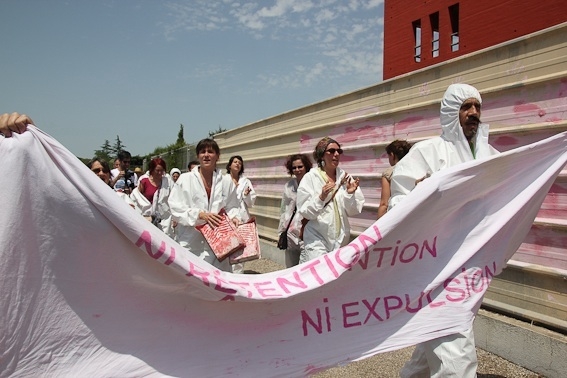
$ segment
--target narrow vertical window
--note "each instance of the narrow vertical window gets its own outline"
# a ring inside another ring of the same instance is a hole
[[[421,20],[417,20],[412,22],[412,24],[414,36],[414,58],[415,62],[421,62]]]
[[[451,51],[454,52],[459,50],[459,2],[449,7],[449,13],[451,25]]]
[[[439,13],[437,12],[435,13],[429,15],[429,16],[432,34],[432,39],[431,43],[432,57],[438,57],[439,55]]]

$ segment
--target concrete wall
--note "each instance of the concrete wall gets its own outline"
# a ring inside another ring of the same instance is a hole
[[[224,163],[233,153],[244,157],[246,172],[258,193],[258,200],[251,212],[256,216],[261,237],[267,243],[276,242],[282,187],[289,178],[283,165],[287,156],[294,153],[311,153],[318,140],[327,135],[339,141],[345,151],[340,166],[351,174],[361,178],[361,187],[366,198],[366,204],[361,215],[350,220],[355,238],[375,221],[380,195],[380,175],[389,166],[384,147],[394,139],[406,139],[412,142],[439,135],[439,105],[441,97],[449,84],[461,81],[476,86],[483,96],[483,120],[491,125],[491,144],[503,151],[539,140],[567,129],[567,22],[506,44],[470,54],[368,87],[231,130],[215,137],[221,147]],[[564,283],[567,276],[567,171],[563,170],[548,194],[530,232],[510,263],[515,271],[508,270],[494,281],[486,297],[494,307],[513,312],[518,312],[535,321],[567,329],[567,287]]]
[[[476,318],[474,326],[475,340],[477,347],[495,354],[509,361],[549,378],[564,378],[567,373],[567,336],[521,321],[483,310],[480,310]]]

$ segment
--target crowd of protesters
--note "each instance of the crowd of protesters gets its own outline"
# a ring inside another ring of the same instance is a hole
[[[256,193],[250,180],[244,176],[244,160],[238,154],[229,158],[225,175],[216,167],[221,151],[214,139],[203,139],[196,146],[198,161],[190,163],[186,174],[174,167],[168,175],[166,162],[159,157],[150,162],[148,172],[142,174],[130,170],[131,155],[126,151],[120,151],[111,171],[108,163],[96,158],[88,163],[89,168],[151,222],[197,256],[224,271],[235,271],[228,259],[219,261],[197,227],[207,224],[214,228],[222,221],[221,210],[237,225],[250,219],[249,208],[255,204]],[[338,141],[326,136],[317,143],[312,155],[316,164],[314,168],[308,155],[302,154],[291,155],[284,165],[292,179],[285,184],[283,191],[278,232],[285,236],[281,249],[285,249],[287,267],[313,259],[336,250],[350,241],[350,229],[349,218],[361,213],[365,200],[359,185],[361,180],[350,175],[339,166],[343,150]],[[465,84],[452,84],[447,90],[441,103],[442,136],[420,142],[413,146],[404,141],[395,141],[385,148],[392,168],[382,174],[382,190],[378,218],[399,202],[423,180],[433,173],[457,164],[497,153],[488,143],[488,126],[480,122],[481,96],[475,88]],[[477,363],[472,328],[463,332],[419,344],[412,357],[401,372],[401,376],[476,376]],[[24,132],[28,124],[34,124],[29,117],[16,113],[0,115],[0,130],[7,138],[14,132]]]

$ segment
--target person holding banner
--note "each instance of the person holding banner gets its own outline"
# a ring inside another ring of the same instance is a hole
[[[287,247],[285,250],[285,264],[287,268],[298,265],[301,253],[304,249],[303,242],[300,238],[301,218],[297,213],[297,191],[302,179],[305,175],[312,167],[312,163],[308,155],[304,154],[294,154],[287,159],[285,166],[289,175],[294,177],[285,184],[280,209],[280,220],[278,230],[279,235],[286,231],[287,236]]]
[[[194,227],[207,223],[213,227],[218,227],[222,219],[219,213],[226,205],[226,192],[223,188],[223,182],[222,173],[217,168],[217,162],[220,156],[220,148],[214,139],[205,138],[198,143],[196,149],[198,156],[199,166],[191,171],[181,175],[171,191],[168,201],[173,217],[177,222],[176,235],[179,244],[212,265],[221,270],[231,272],[232,268],[228,258],[219,262],[203,235]]]
[[[416,143],[407,154],[394,168],[391,180],[391,198],[389,204],[389,209],[401,202],[420,182],[436,172],[468,161],[497,154],[499,152],[488,144],[489,126],[481,122],[481,96],[477,89],[467,84],[453,84],[448,87],[441,102],[440,117],[442,132],[441,136]],[[435,339],[417,345],[411,358],[404,366],[400,373],[400,377],[476,377],[477,361],[473,330],[472,328],[464,332]]]
[[[365,200],[359,185],[359,179],[350,177],[343,169],[339,168],[340,158],[343,153],[339,143],[330,137],[325,137],[316,144],[313,156],[319,166],[311,169],[302,179],[297,192],[297,211],[304,219],[303,235],[304,247],[300,257],[300,263],[316,258],[344,246],[350,242],[350,226],[348,218],[361,213]]]

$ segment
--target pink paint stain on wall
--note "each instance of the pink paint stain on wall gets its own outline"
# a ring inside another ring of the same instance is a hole
[[[403,119],[394,125],[397,130],[404,130],[410,128],[417,123],[425,119],[421,116],[414,116],[412,117],[408,117]]]
[[[517,138],[511,137],[512,136],[503,135],[505,136],[501,136],[497,137],[494,141],[494,144],[498,146],[516,146],[520,144],[520,143]]]
[[[359,161],[357,158],[351,155],[345,154],[343,154],[340,159],[341,165]]]
[[[532,113],[536,113],[541,117],[545,115],[546,114],[545,110],[541,108],[537,105],[532,103],[517,103],[513,108],[514,113],[524,113],[528,112]]]
[[[554,123],[559,123],[564,121],[564,119],[557,117],[549,117],[544,120],[545,122]]]
[[[348,127],[345,129],[345,133],[341,136],[340,141],[342,143],[348,143],[357,141],[362,139],[367,140],[371,138],[379,137],[383,135],[383,132],[381,132],[381,128],[373,125],[367,125],[358,128],[356,127]]]
[[[562,184],[555,182],[551,187],[549,191],[549,193],[562,194],[567,194],[567,184]]]
[[[313,141],[314,138],[308,134],[301,134],[299,142],[301,147],[302,152],[305,148],[310,147],[311,147],[311,145],[317,143]]]
[[[561,84],[558,94],[559,97],[567,97],[567,78],[563,78],[560,80]]]
[[[260,168],[259,162],[256,160],[244,160],[244,164],[247,170],[248,169],[256,169]]]

